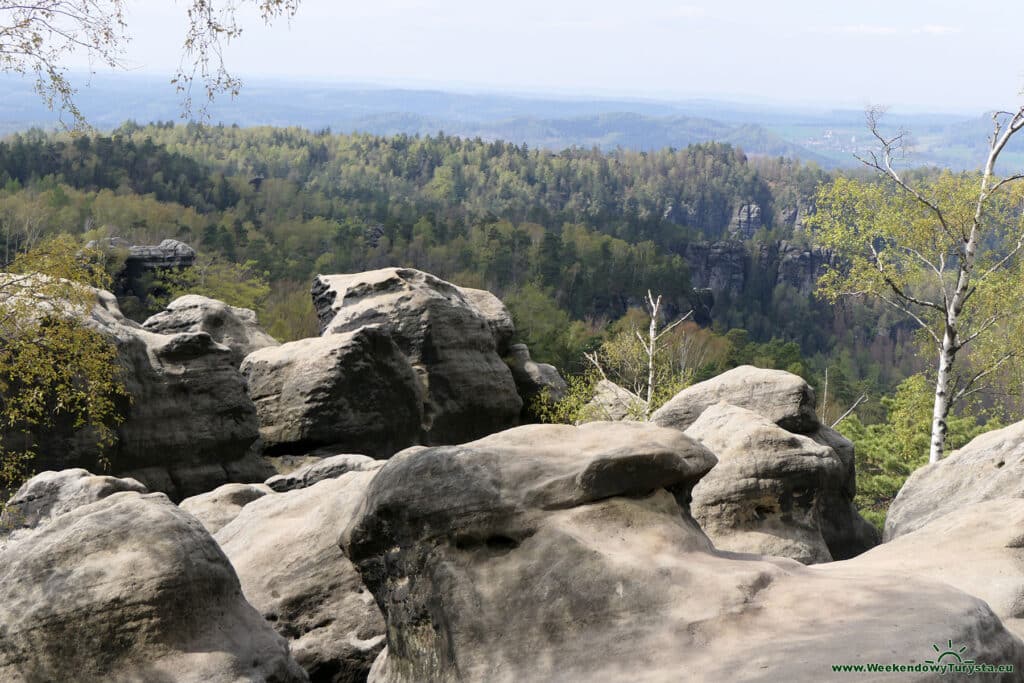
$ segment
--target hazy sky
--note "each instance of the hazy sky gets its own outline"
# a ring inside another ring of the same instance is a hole
[[[364,0],[304,0],[293,22],[265,28],[257,21],[247,21],[245,34],[229,51],[230,66],[240,75],[516,92],[617,95],[662,99],[708,96],[750,101],[835,105],[889,104],[902,109],[975,112],[1014,104],[1024,83],[1023,3],[1007,1],[970,6],[967,0],[684,1],[640,0],[613,3],[600,0]],[[126,60],[141,72],[169,74],[179,62],[185,4],[159,0],[132,0],[129,21],[134,38]]]

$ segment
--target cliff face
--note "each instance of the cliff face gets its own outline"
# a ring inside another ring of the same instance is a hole
[[[803,294],[810,294],[827,266],[835,263],[835,257],[830,251],[817,247],[806,247],[783,241],[756,245],[752,251],[741,241],[721,241],[709,243],[693,243],[686,245],[682,253],[690,269],[691,285],[696,289],[708,289],[714,294],[728,293],[731,297],[741,294],[747,282],[755,273],[763,277],[763,281],[775,284],[788,284]]]

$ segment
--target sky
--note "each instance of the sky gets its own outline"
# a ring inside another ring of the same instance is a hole
[[[1004,1],[969,7],[967,0],[682,1],[640,0],[613,3],[600,0],[366,0],[304,0],[294,19],[265,28],[251,9],[244,12],[244,34],[227,50],[228,67],[239,76],[284,80],[351,83],[508,93],[632,97],[661,100],[704,97],[788,105],[847,106],[885,105],[904,111],[973,113],[1015,105],[1024,82],[1024,43],[1017,34],[1024,23],[1024,3]],[[180,61],[186,0],[128,0],[128,23],[133,39],[123,60],[134,72],[171,76]]]

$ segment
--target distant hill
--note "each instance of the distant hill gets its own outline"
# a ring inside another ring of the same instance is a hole
[[[609,150],[617,147],[645,151],[711,141],[727,142],[743,148],[748,154],[797,158],[827,167],[856,166],[854,155],[872,147],[862,112],[850,110],[819,110],[701,100],[674,102],[622,99],[532,97],[307,83],[302,84],[250,81],[237,99],[217,101],[209,110],[210,121],[241,125],[299,126],[314,130],[329,128],[339,134],[358,131],[382,135],[446,133],[463,137],[503,140],[557,151],[571,146]],[[179,119],[181,102],[170,85],[158,78],[125,74],[93,77],[89,86],[81,89],[79,103],[91,122],[101,130],[111,130],[130,118],[141,123]],[[987,117],[922,114],[887,116],[886,125],[910,131],[914,146],[907,160],[914,165],[935,165],[961,169],[977,165],[982,157],[990,122]],[[0,78],[0,135],[35,126],[51,129],[56,117],[42,106],[29,81],[10,77]],[[1005,157],[1009,165],[1024,166],[1024,140]]]

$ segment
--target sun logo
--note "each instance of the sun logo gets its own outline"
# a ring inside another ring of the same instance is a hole
[[[948,659],[955,658],[955,664],[974,664],[974,659],[966,660],[960,656],[967,650],[966,646],[962,646],[957,650],[953,649],[954,645],[951,639],[947,643],[947,649],[943,651],[938,644],[933,644],[932,647],[939,654],[937,658],[933,660],[925,660],[925,664],[932,664],[953,663]],[[948,661],[943,662],[944,658]]]

